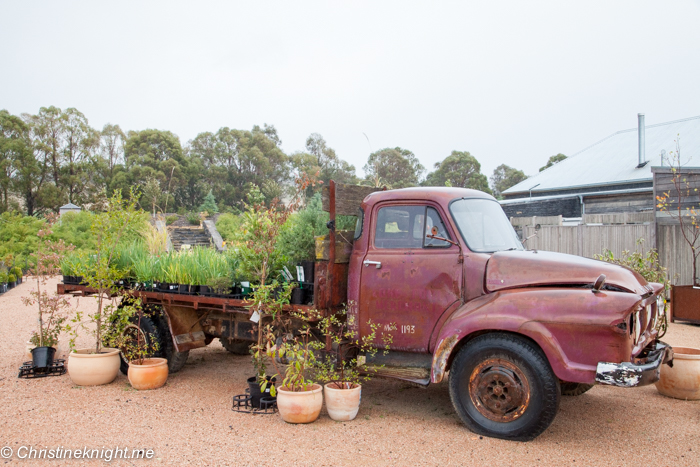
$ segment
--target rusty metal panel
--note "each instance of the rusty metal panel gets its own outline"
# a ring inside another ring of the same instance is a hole
[[[346,263],[341,264],[335,263],[333,271],[333,283],[329,285],[327,277],[328,268],[330,263],[327,261],[317,261],[315,264],[314,299],[314,307],[320,310],[337,307],[347,303],[347,289],[349,265]],[[330,287],[333,287],[333,300],[331,301]]]
[[[163,305],[163,310],[167,318],[173,340],[177,351],[181,352],[192,349],[205,346],[205,335],[200,320],[205,314],[199,313],[191,308]]]
[[[335,263],[348,263],[352,253],[354,240],[353,237],[355,232],[351,231],[336,231],[335,252]],[[316,256],[316,261],[330,261],[330,235],[315,236]]]
[[[618,287],[640,295],[644,295],[653,292],[653,287],[648,285],[641,275],[631,270],[612,264],[576,256],[544,251],[506,251],[494,253],[487,265],[486,278],[486,286],[489,291],[493,292],[510,288],[531,286],[593,284],[601,274],[605,274],[607,280],[606,284]]]
[[[692,286],[673,286],[671,294],[671,321],[674,322],[677,320],[700,324],[700,289],[696,289]]]

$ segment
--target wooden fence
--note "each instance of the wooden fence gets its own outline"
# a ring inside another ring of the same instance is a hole
[[[676,285],[692,285],[692,266],[690,249],[683,239],[679,225],[658,225],[658,238],[655,224],[599,225],[581,225],[574,226],[558,226],[540,225],[539,228],[532,226],[523,226],[523,238],[529,238],[525,243],[526,249],[533,249],[566,253],[592,258],[597,254],[602,254],[605,249],[610,249],[617,258],[624,250],[633,251],[638,249],[644,254],[650,249],[656,247],[659,253],[659,263],[669,269],[669,276]],[[644,239],[643,244],[637,245],[637,239]]]
[[[646,239],[640,246],[640,251],[645,252],[654,246],[655,229],[653,224],[605,225],[580,225],[573,226],[541,226],[537,231],[536,227],[524,226],[523,231],[525,238],[531,237],[525,244],[528,249],[532,249],[561,252],[592,258],[597,254],[602,254],[605,249],[610,249],[617,258],[625,250],[633,251],[637,248],[636,240],[640,238]]]

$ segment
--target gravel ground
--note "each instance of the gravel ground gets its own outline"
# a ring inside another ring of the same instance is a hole
[[[653,385],[632,390],[598,386],[582,396],[563,398],[559,415],[547,431],[531,443],[510,442],[476,436],[460,423],[451,405],[445,382],[422,389],[403,382],[376,379],[363,386],[363,401],[356,421],[336,423],[323,413],[317,422],[307,425],[287,425],[276,415],[239,414],[230,410],[233,395],[243,393],[252,370],[249,357],[230,355],[216,342],[206,348],[192,351],[185,369],[171,375],[164,389],[140,392],[132,390],[122,374],[111,384],[98,387],[75,387],[67,375],[34,380],[17,379],[17,369],[24,359],[25,344],[35,323],[35,314],[19,300],[33,285],[27,282],[0,297],[0,446],[47,448],[150,448],[156,453],[153,460],[112,460],[112,465],[262,465],[447,465],[656,465],[671,466],[700,465],[700,402],[679,401],[659,395]],[[672,323],[665,340],[672,345],[700,347],[700,327]],[[10,460],[0,459],[10,465],[104,465],[105,460],[20,460],[15,456]],[[73,299],[82,310],[94,308],[94,298]]]

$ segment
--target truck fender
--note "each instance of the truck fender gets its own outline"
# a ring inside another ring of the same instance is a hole
[[[488,332],[507,332],[520,335],[534,342],[544,353],[557,377],[564,381],[594,384],[597,361],[620,361],[629,358],[628,340],[626,334],[617,327],[641,298],[637,294],[625,293],[592,293],[590,289],[542,288],[528,288],[503,291],[482,296],[461,306],[447,319],[438,332],[431,368],[431,382],[438,383],[442,381],[457,351],[472,338]],[[598,338],[590,343],[599,346],[584,353],[581,349],[582,344],[566,338],[572,335],[589,336]]]

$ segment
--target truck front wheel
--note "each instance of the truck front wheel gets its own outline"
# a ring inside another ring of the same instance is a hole
[[[560,398],[559,380],[554,374],[546,358],[539,348],[526,339],[511,334],[495,333],[477,337],[460,350],[452,363],[449,379],[449,388],[451,399],[456,411],[463,422],[473,432],[491,437],[523,441],[532,440],[544,431],[552,422],[558,410]]]

